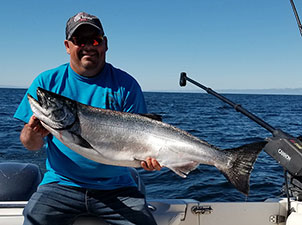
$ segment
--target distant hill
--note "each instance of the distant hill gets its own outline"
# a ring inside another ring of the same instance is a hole
[[[218,93],[233,94],[270,94],[289,95],[302,95],[302,88],[277,88],[271,89],[214,89],[212,90]],[[143,90],[147,92],[149,91],[152,92],[169,92],[176,93],[174,92],[185,93],[206,93],[206,91],[202,89],[198,89],[194,88],[195,89],[187,88],[180,88],[182,89],[172,90]]]
[[[23,89],[27,89],[27,87],[16,86],[10,85],[0,85],[0,88],[10,88]]]
[[[282,89],[223,89],[216,92],[225,93],[233,93],[238,94],[236,93],[247,94],[283,94],[298,95],[302,95],[302,88],[286,88]]]
[[[292,95],[302,95],[302,88],[278,88],[274,89],[221,89],[213,90],[219,93],[240,94],[282,94],[287,95],[285,94]],[[143,91],[150,92],[193,92],[193,93],[197,92],[206,93],[204,90],[200,89],[193,89],[195,90],[190,89],[186,89],[180,88],[182,89],[174,90],[145,90]],[[28,87],[17,86],[7,85],[0,85],[0,88],[12,88],[23,89],[27,89]]]

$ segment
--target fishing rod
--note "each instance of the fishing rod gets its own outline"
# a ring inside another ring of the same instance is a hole
[[[208,93],[218,98],[224,102],[232,106],[236,111],[240,112],[249,118],[254,121],[267,130],[272,133],[273,137],[266,138],[267,143],[263,149],[291,174],[295,176],[302,176],[302,142],[296,138],[280,129],[276,129],[255,115],[251,113],[245,109],[239,104],[233,102],[220,94],[188,77],[184,71],[180,75],[180,80],[179,82],[180,86],[186,86],[187,81],[199,87],[204,90]]]
[[[301,36],[302,36],[302,27],[298,14],[294,3],[293,0],[290,0],[291,5],[296,19],[297,23]]]

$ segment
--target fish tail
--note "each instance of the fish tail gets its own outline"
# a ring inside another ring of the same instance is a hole
[[[264,147],[267,142],[261,141],[262,142],[257,142],[249,144],[244,145],[238,148],[232,149],[226,149],[224,152],[229,156],[230,160],[229,164],[230,166],[226,169],[221,169],[221,171],[228,180],[241,192],[247,196],[249,192],[249,185],[250,175],[254,164],[259,154]]]

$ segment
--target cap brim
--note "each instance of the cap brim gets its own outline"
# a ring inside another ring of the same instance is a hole
[[[101,34],[104,34],[103,30],[98,27],[97,25],[87,22],[81,22],[81,23],[77,25],[69,32],[69,36],[65,38],[68,40],[71,38],[74,33],[80,26],[84,25],[88,25],[92,26],[98,30],[99,30]]]

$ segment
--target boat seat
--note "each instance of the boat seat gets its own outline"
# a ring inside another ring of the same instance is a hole
[[[6,163],[0,163],[0,201],[28,201],[31,196],[36,190],[38,186],[42,179],[42,174],[38,166],[30,163],[4,162]]]

